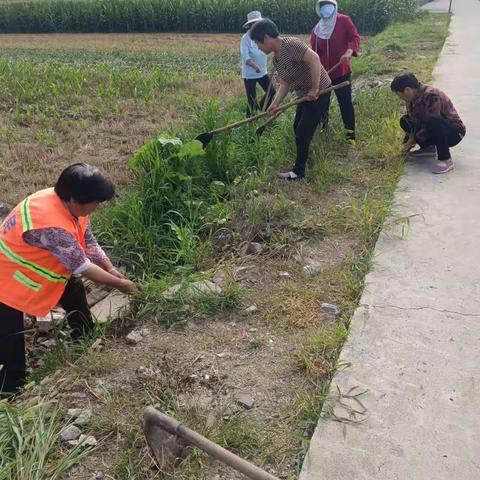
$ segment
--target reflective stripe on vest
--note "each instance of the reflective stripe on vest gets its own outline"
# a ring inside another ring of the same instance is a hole
[[[23,228],[22,232],[30,231],[33,227],[33,223],[31,219],[30,208],[29,209],[30,198],[32,197],[29,197],[23,201],[20,205],[20,211]]]
[[[6,244],[0,237],[0,252],[2,253],[12,262],[22,266],[34,272],[48,280],[54,282],[61,282],[66,283],[69,279],[69,277],[63,275],[59,275],[39,265],[29,261],[25,259],[19,255],[14,253]]]
[[[27,287],[37,292],[42,288],[42,285],[35,282],[27,277],[19,271],[16,271],[13,276],[13,278]]]

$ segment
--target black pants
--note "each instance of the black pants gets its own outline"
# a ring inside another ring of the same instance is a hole
[[[296,114],[293,127],[294,127],[297,151],[295,166],[293,172],[299,176],[304,176],[311,142],[315,132],[322,119],[322,114],[325,110],[328,99],[326,96],[321,96],[316,101],[300,103],[297,107]]]
[[[26,370],[23,313],[0,302],[0,393],[15,393],[25,384]],[[87,301],[86,293],[81,279],[72,277],[67,284],[59,303],[67,313],[67,320],[72,330],[71,335],[74,340],[89,333],[93,325],[93,321]]]
[[[256,79],[244,79],[245,88],[248,102],[247,115],[248,116],[252,115],[256,111],[262,110],[266,110],[271,103],[276,93],[274,86],[271,87],[268,99],[266,98],[268,89],[271,81],[268,74],[263,77]],[[257,83],[261,86],[265,93],[260,102],[257,102]]]
[[[456,146],[463,139],[464,133],[455,125],[444,118],[439,116],[433,116],[428,119],[424,126],[426,133],[426,137],[420,139],[415,134],[417,127],[416,122],[410,116],[406,115],[400,119],[401,128],[410,136],[413,135],[416,142],[422,149],[433,145],[437,147],[438,161],[444,161],[451,158],[450,147]]]
[[[351,84],[347,86],[335,91],[336,96],[338,101],[344,126],[347,131],[347,135],[349,139],[355,139],[355,112],[352,97],[352,89]],[[325,103],[324,109],[321,113],[321,121],[324,125],[328,125],[331,94],[329,93],[324,95],[327,99]],[[351,81],[351,74],[345,75],[332,81],[332,85],[337,85],[345,81]]]

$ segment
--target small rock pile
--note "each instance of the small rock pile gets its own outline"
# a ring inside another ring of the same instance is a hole
[[[92,416],[92,411],[88,409],[70,409],[67,413],[73,423],[68,426],[61,431],[60,436],[61,440],[66,444],[72,447],[81,446],[86,448],[97,446],[98,442],[94,436],[84,434],[81,428],[88,424]]]

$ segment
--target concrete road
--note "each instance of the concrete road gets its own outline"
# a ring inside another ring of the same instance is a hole
[[[374,270],[367,276],[367,287],[351,325],[351,333],[340,360],[353,365],[336,376],[331,392],[336,392],[335,383],[344,396],[353,387],[369,391],[358,398],[368,413],[354,415],[361,423],[348,425],[330,420],[321,420],[315,433],[300,480],[480,480],[480,43],[477,38],[480,28],[480,0],[454,0],[454,15],[451,26],[451,33],[434,74],[434,84],[449,94],[467,126],[467,137],[452,153],[457,165],[456,170],[444,176],[431,175],[428,161],[409,165],[397,189],[395,215],[413,215],[407,238],[392,230],[384,232],[377,243]],[[350,407],[343,408],[333,396],[329,404],[337,416],[349,417],[354,409],[359,413],[364,409],[358,402],[344,397],[339,400]]]

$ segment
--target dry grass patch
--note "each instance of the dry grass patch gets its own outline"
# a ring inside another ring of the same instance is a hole
[[[158,34],[108,33],[66,34],[0,34],[1,48],[16,49],[66,50],[77,50],[103,52],[114,52],[118,51],[131,52],[178,52],[181,41],[181,52],[194,54],[217,53],[238,53],[240,34],[176,34],[162,33]]]
[[[116,110],[108,112],[104,118],[93,119],[87,114],[86,118],[71,119],[69,116],[49,119],[44,124],[34,121],[23,126],[11,112],[4,113],[0,130],[0,179],[4,187],[0,201],[13,206],[27,195],[39,189],[51,186],[63,168],[75,162],[86,162],[99,166],[107,173],[117,186],[122,187],[130,182],[127,164],[133,153],[157,133],[175,125],[179,131],[191,118],[185,118],[186,103],[193,113],[196,104],[190,100],[196,98],[198,106],[206,96],[221,95],[225,102],[230,102],[239,92],[239,88],[230,77],[226,77],[220,87],[215,80],[198,77],[185,80],[181,90],[163,95],[159,98],[147,104],[129,99],[120,101]],[[94,99],[85,98],[85,111],[87,112]]]

